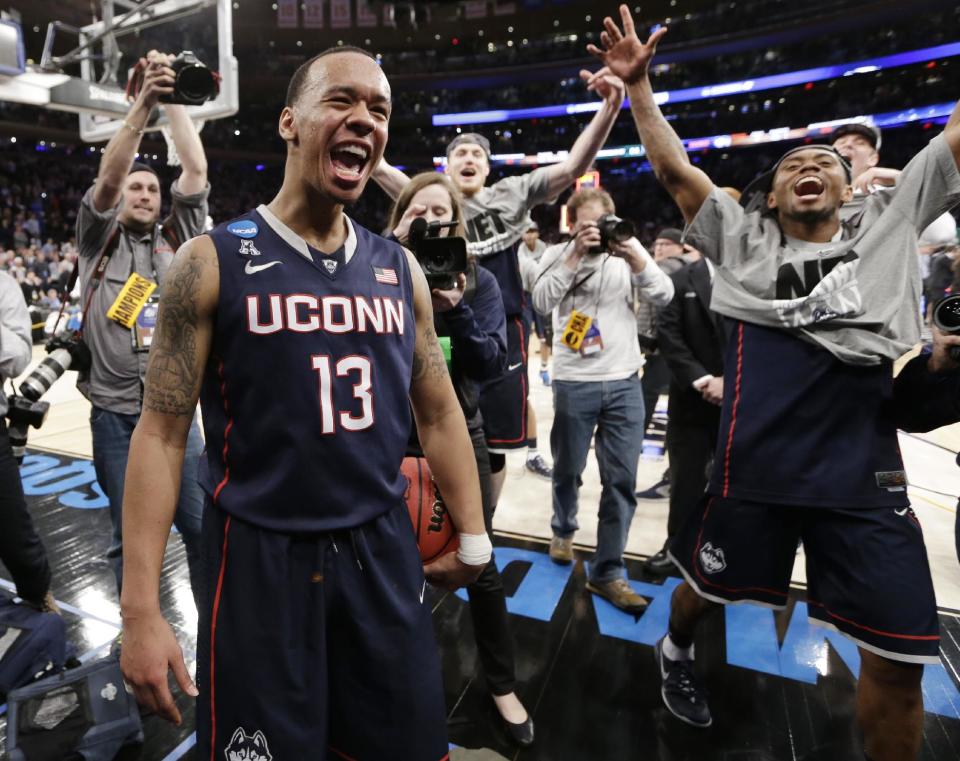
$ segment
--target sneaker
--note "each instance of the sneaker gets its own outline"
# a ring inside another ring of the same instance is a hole
[[[587,582],[586,586],[587,590],[604,598],[620,609],[633,613],[640,612],[646,609],[648,603],[646,599],[635,592],[625,578],[621,577],[612,581],[604,583]]]
[[[545,367],[541,367],[540,372],[540,377],[545,387],[551,387],[551,381],[548,369]]]
[[[665,575],[670,573],[675,570],[675,566],[673,562],[667,554],[666,548],[663,548],[654,555],[649,558],[644,564],[644,569],[652,573]]]
[[[540,453],[532,457],[528,457],[526,461],[526,469],[531,472],[546,479],[552,479],[552,469],[546,462]]]
[[[706,691],[700,686],[692,669],[694,660],[684,660],[672,661],[663,654],[663,637],[656,644],[654,654],[662,679],[661,695],[666,708],[675,716],[684,722],[695,727],[706,728],[712,724],[712,718],[707,700]]]
[[[573,544],[572,537],[565,538],[554,536],[551,540],[549,551],[549,556],[554,562],[562,564],[568,564],[574,562]]]
[[[668,479],[662,479],[646,490],[636,491],[635,497],[642,499],[667,499],[670,495],[670,484]]]

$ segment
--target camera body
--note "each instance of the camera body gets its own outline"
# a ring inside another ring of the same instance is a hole
[[[220,86],[218,73],[212,71],[201,62],[192,51],[184,50],[168,65],[175,73],[174,91],[169,95],[160,96],[160,103],[188,105],[200,105],[209,100],[215,99],[219,93]]]
[[[933,323],[941,332],[952,334],[960,334],[960,293],[943,298],[935,305],[932,316]],[[960,347],[950,347],[949,354],[954,361],[960,362]]]
[[[409,237],[410,246],[418,261],[426,277],[429,286],[433,289],[447,290],[455,287],[458,275],[466,271],[468,262],[467,256],[466,239],[459,237],[439,237],[441,230],[455,227],[457,223],[453,222],[446,223],[436,222],[428,223],[422,217],[414,219],[410,226]]]
[[[635,229],[632,222],[620,218],[611,212],[599,218],[596,223],[601,235],[601,246],[590,249],[587,253],[595,255],[604,253],[609,251],[611,242],[622,243],[635,236]]]
[[[27,439],[28,427],[40,428],[44,422],[49,409],[49,403],[40,401],[40,397],[71,367],[82,372],[88,372],[92,361],[90,351],[78,331],[55,336],[45,345],[48,354],[20,384],[20,395],[10,397],[7,415],[9,423],[9,435],[15,458],[20,462],[23,457]]]

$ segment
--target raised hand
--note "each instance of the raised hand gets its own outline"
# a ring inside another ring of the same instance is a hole
[[[625,97],[625,85],[621,79],[611,73],[608,67],[604,67],[593,74],[587,70],[581,70],[579,74],[582,81],[586,84],[588,91],[596,92],[603,100],[612,106],[619,108]]]
[[[588,52],[600,59],[612,75],[619,78],[629,85],[638,81],[647,75],[650,63],[655,55],[657,45],[667,31],[667,27],[662,27],[652,34],[645,44],[641,42],[637,35],[631,13],[627,5],[622,4],[619,8],[623,32],[609,16],[604,19],[604,30],[601,34],[602,49],[590,44],[587,47]]]

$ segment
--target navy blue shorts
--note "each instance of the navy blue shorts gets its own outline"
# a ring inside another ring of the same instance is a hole
[[[883,507],[858,509],[772,505],[706,495],[672,542],[670,552],[686,579],[702,597],[720,603],[750,601],[779,609],[786,605],[798,543],[802,539],[806,562],[808,610],[812,622],[836,629],[867,650],[890,659],[913,663],[939,663],[939,629],[934,591],[920,525],[911,507]]]
[[[528,325],[521,315],[507,316],[507,368],[502,376],[483,385],[480,396],[480,406],[488,447],[493,453],[527,446],[527,357]]]
[[[437,649],[419,556],[407,513],[403,505],[356,529],[329,534],[291,535],[266,531],[228,515],[208,503],[204,518],[205,568],[198,641],[197,759],[247,758],[244,751],[284,761],[319,761],[324,759],[438,761],[448,758],[445,704]]]

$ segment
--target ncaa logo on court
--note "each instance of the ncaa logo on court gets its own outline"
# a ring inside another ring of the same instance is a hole
[[[262,732],[258,730],[251,736],[246,734],[244,728],[237,728],[224,752],[226,761],[272,761],[273,757],[270,753],[266,739]]]
[[[245,239],[250,239],[256,237],[259,231],[258,225],[254,222],[250,220],[241,220],[230,223],[227,227],[227,231],[236,236]]]
[[[727,565],[725,559],[725,554],[722,548],[714,548],[712,543],[707,542],[700,550],[699,557],[701,566],[706,573],[713,574],[720,572],[726,569]]]

